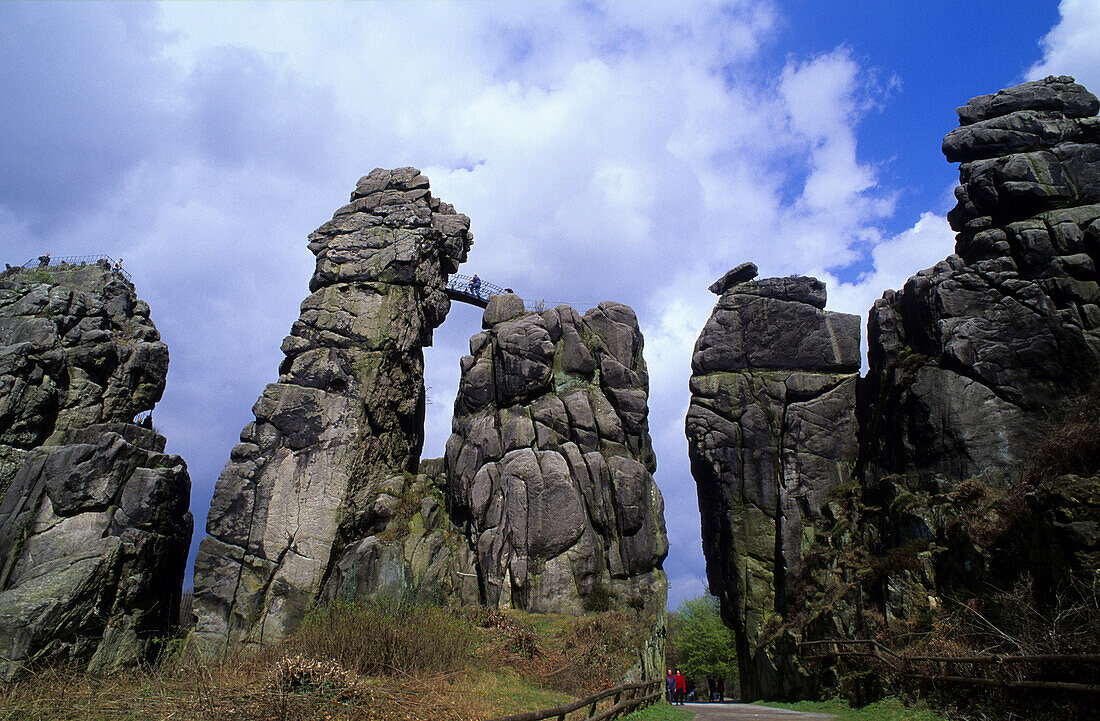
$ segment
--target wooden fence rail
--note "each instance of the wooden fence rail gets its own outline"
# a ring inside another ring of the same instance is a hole
[[[605,721],[647,706],[660,699],[663,692],[663,679],[650,681],[623,684],[601,691],[582,699],[556,707],[539,711],[526,712],[493,719],[490,721],[540,721],[553,718],[564,721],[569,713],[588,707],[587,714],[582,721]],[[600,701],[609,698],[613,699],[611,706],[598,714],[596,710]]]
[[[801,642],[800,653],[804,661],[814,661],[844,658],[870,658],[888,666],[897,674],[924,681],[1018,688],[1028,688],[1090,693],[1100,693],[1100,684],[1057,680],[1043,680],[1000,678],[985,676],[965,676],[948,672],[952,664],[990,665],[1003,668],[1007,665],[1031,663],[1037,664],[1066,663],[1097,667],[1091,677],[1096,679],[1100,672],[1100,654],[997,655],[955,656],[936,656],[900,655],[876,641],[868,639],[830,640]],[[919,668],[923,664],[934,664],[940,667],[936,673]]]

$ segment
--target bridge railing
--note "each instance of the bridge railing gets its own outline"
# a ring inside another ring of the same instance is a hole
[[[448,279],[446,289],[452,296],[481,307],[486,307],[490,296],[514,291],[478,278],[476,283],[473,275],[453,274]],[[546,310],[546,304],[544,300],[524,301],[525,310],[539,312]]]
[[[1074,669],[1093,668],[1091,678],[1100,678],[1100,654],[994,655],[950,656],[927,656],[896,653],[877,641],[866,639],[828,640],[802,642],[799,646],[801,658],[806,661],[818,661],[854,658],[875,661],[889,667],[890,671],[898,675],[920,681],[1016,688],[1043,689],[1087,693],[1100,693],[1100,684],[1078,682],[1055,677],[1059,674],[1044,673],[1045,678],[1027,678],[1021,667],[1037,668],[1059,664],[1070,664]],[[968,664],[986,668],[987,672],[965,674],[958,666]],[[1015,670],[1013,674],[1007,673],[1010,668]]]
[[[42,266],[39,258],[32,259],[23,264],[22,268],[48,267],[55,271],[66,269],[55,267],[60,265],[81,266],[92,265],[104,259],[113,270],[120,273],[127,281],[132,281],[132,275],[125,270],[110,256],[103,254],[95,255],[78,255],[51,257],[47,266]]]
[[[555,718],[559,721],[565,721],[568,714],[588,707],[584,716],[577,717],[574,721],[603,721],[621,716],[647,706],[660,700],[663,690],[664,679],[623,684],[604,690],[570,703],[539,711],[526,712],[492,719],[491,721],[539,721]],[[611,705],[597,714],[599,702],[611,698]]]

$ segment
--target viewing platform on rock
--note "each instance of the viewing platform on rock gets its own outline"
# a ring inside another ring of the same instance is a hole
[[[482,308],[487,307],[490,296],[514,291],[479,279],[475,282],[474,277],[460,274],[453,274],[447,279],[446,292],[450,299],[470,304]],[[546,300],[528,301],[524,300],[524,306],[527,311],[541,312],[546,309]]]
[[[77,267],[96,264],[104,260],[107,267],[119,273],[128,281],[132,281],[132,275],[122,268],[120,259],[116,260],[104,254],[96,255],[81,255],[50,257],[48,263],[43,264],[40,257],[29,260],[21,266],[26,269],[39,268],[49,268],[54,271],[67,270],[58,266],[73,266]]]

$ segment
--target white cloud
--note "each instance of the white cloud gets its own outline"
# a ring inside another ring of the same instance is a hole
[[[715,300],[705,287],[732,266],[750,259],[767,275],[829,272],[870,255],[875,265],[856,286],[831,285],[832,306],[866,311],[870,298],[945,255],[923,260],[942,239],[942,219],[926,216],[910,231],[884,241],[876,225],[894,212],[894,192],[880,185],[876,167],[858,158],[858,124],[877,93],[875,78],[844,48],[811,57],[770,61],[760,51],[773,42],[777,11],[770,1],[744,0],[732,3],[589,3],[165,4],[122,34],[112,23],[78,61],[89,75],[118,70],[140,94],[92,98],[103,128],[71,118],[63,136],[117,139],[132,131],[139,139],[106,183],[48,238],[53,252],[105,252],[125,257],[172,352],[172,372],[157,423],[191,465],[199,530],[213,483],[262,385],[275,379],[281,341],[295,316],[313,266],[305,236],[344,202],[356,179],[374,167],[419,166],[431,178],[434,193],[470,216],[476,241],[466,268],[531,298],[570,302],[583,311],[608,298],[633,305],[643,326],[651,378],[651,423],[673,550],[666,567],[679,588],[695,588],[702,573],[696,501],[683,438],[691,348]],[[479,313],[459,307],[440,330],[428,360],[428,455],[442,453],[466,339],[480,329]],[[48,241],[1,195],[0,227],[17,229],[21,256]],[[49,146],[49,136],[36,136],[32,115],[13,104],[33,140],[11,167],[36,167],[35,149]],[[31,61],[50,52],[56,39],[44,31],[19,51]],[[159,110],[148,123],[120,122],[128,103]],[[65,188],[66,171],[46,164],[39,188]],[[65,117],[42,92],[34,112]],[[93,154],[82,157],[82,178],[101,172]]]
[[[1075,79],[1095,93],[1100,93],[1100,4],[1094,0],[1062,0],[1059,5],[1060,20],[1041,42],[1044,52],[1043,59],[1030,68],[1027,74],[1028,79],[1037,79],[1050,75],[1073,75]]]

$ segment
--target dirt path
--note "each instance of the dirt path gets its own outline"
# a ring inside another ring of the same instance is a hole
[[[837,717],[829,714],[809,713],[744,704],[726,703],[728,704],[686,704],[685,707],[694,712],[696,721],[829,721]]]

